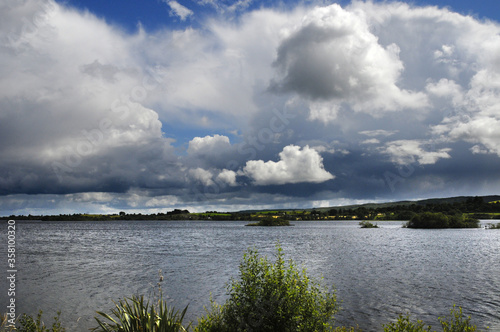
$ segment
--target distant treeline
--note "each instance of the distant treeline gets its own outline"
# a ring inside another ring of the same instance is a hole
[[[472,218],[485,219],[495,219],[500,218],[500,201],[489,202],[480,197],[472,197],[460,202],[446,203],[411,204],[405,205],[398,205],[378,207],[372,208],[360,207],[356,209],[342,210],[332,209],[327,211],[329,215],[344,216],[348,219],[354,216],[360,219],[371,220],[409,220],[417,214],[426,212],[441,213],[448,215],[454,215],[469,214]]]
[[[66,214],[43,216],[45,215],[14,215],[1,219],[55,221],[100,221],[123,220],[233,220],[258,221],[264,218],[272,216],[292,220],[409,220],[417,214],[426,212],[441,213],[448,215],[461,215],[466,214],[472,218],[483,219],[500,219],[500,201],[491,201],[482,197],[471,197],[460,200],[454,198],[437,200],[426,203],[430,200],[404,204],[396,203],[373,204],[373,206],[361,206],[346,208],[341,207],[301,210],[291,210],[227,212],[208,211],[204,213],[191,213],[187,210],[175,209],[171,212],[151,214],[131,213],[120,212],[116,214]]]
[[[250,214],[244,214],[236,212],[232,213],[220,213],[216,212],[198,213],[191,213],[187,210],[176,209],[170,212],[153,214],[129,213],[121,212],[117,214],[92,214],[84,213],[49,215],[12,215],[8,217],[2,217],[1,220],[6,220],[10,219],[19,220],[46,221],[102,221],[125,220],[250,220],[247,218],[251,218]]]

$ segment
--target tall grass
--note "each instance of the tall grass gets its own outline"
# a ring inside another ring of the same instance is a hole
[[[36,317],[25,314],[18,318],[16,323],[17,327],[13,327],[11,323],[9,323],[7,319],[7,314],[1,317],[0,327],[0,331],[11,332],[11,331],[26,332],[65,332],[66,330],[62,325],[59,318],[61,313],[57,311],[57,315],[53,317],[54,321],[53,320],[52,326],[46,326],[42,318],[42,311],[40,310]]]
[[[164,279],[161,270],[158,271],[159,279],[157,284],[158,288],[158,299],[151,302],[149,300],[145,301],[144,296],[135,296],[115,302],[115,308],[111,310],[111,315],[98,311],[99,317],[94,317],[99,325],[91,331],[105,332],[187,332],[191,324],[186,327],[183,326],[184,319],[188,308],[188,305],[181,311],[168,307],[166,303],[163,299],[162,283]]]
[[[111,315],[101,312],[96,313],[101,317],[95,317],[99,326],[91,330],[93,331],[104,332],[183,332],[188,331],[189,327],[185,328],[183,326],[184,318],[188,307],[184,308],[181,312],[167,306],[164,300],[160,298],[157,303],[152,303],[145,301],[144,296],[134,296],[130,298],[121,300],[116,303]]]

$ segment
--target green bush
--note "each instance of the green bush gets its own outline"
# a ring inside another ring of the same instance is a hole
[[[427,326],[427,328],[421,320],[417,320],[416,322],[412,322],[409,315],[404,316],[400,315],[397,321],[392,323],[382,325],[384,328],[384,332],[418,332],[431,331],[431,326]]]
[[[440,213],[425,212],[413,216],[405,226],[409,228],[424,228],[428,229],[447,228],[479,228],[479,220],[472,218],[459,215],[447,215]]]
[[[36,319],[29,315],[23,314],[20,318],[18,322],[19,327],[16,328],[16,331],[27,332],[65,332],[66,330],[61,324],[59,319],[60,315],[59,311],[55,317],[54,316],[54,321],[51,328],[46,327],[42,319],[42,311],[39,311],[38,315],[37,315]]]
[[[290,226],[290,225],[289,221],[283,218],[282,218],[265,217],[258,222],[256,223],[252,223],[245,225],[248,226]]]
[[[360,223],[359,221],[359,225],[362,227],[360,228],[379,228],[377,224],[374,224],[368,221],[362,221]]]
[[[476,331],[476,326],[470,324],[470,320],[471,320],[470,316],[464,318],[461,307],[459,307],[457,311],[455,304],[450,311],[450,316],[448,320],[440,317],[439,320],[443,329],[443,332],[472,332]]]
[[[489,224],[488,224],[487,228],[490,229],[500,229],[500,223],[495,224],[491,223]]]
[[[207,311],[207,315],[199,319],[198,324],[194,331],[205,332],[226,332],[249,331],[269,332],[318,331],[331,331],[335,313],[339,310],[335,294],[308,277],[305,270],[300,271],[291,260],[286,262],[281,248],[278,244],[277,249],[276,261],[272,263],[265,257],[260,257],[256,249],[249,249],[240,264],[239,280],[233,279],[228,286],[229,299],[222,305],[217,305],[212,301],[211,309]]]
[[[443,332],[472,332],[476,331],[476,326],[470,324],[470,317],[464,318],[461,307],[458,308],[454,305],[450,312],[451,316],[447,319],[439,317],[439,321],[441,324]],[[416,322],[412,322],[409,315],[404,316],[400,315],[397,321],[392,323],[383,325],[384,329],[384,332],[418,332],[431,331],[431,326],[425,326],[421,320],[417,320]]]

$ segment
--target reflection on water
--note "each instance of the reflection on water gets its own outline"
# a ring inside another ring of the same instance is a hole
[[[481,327],[489,326],[491,331],[500,331],[500,231],[479,229],[459,230],[414,230],[401,228],[401,222],[379,222],[380,229],[360,229],[356,222],[296,222],[294,227],[267,228],[244,227],[245,222],[117,221],[113,222],[69,222],[17,223],[17,250],[18,280],[16,298],[19,312],[34,314],[41,308],[47,319],[61,309],[64,324],[74,331],[84,331],[95,326],[93,317],[96,310],[108,311],[113,305],[112,301],[135,294],[149,294],[155,290],[159,268],[165,276],[163,288],[172,304],[179,308],[189,304],[188,319],[194,319],[203,313],[203,306],[209,304],[210,293],[217,302],[222,303],[226,296],[225,286],[231,277],[237,277],[239,260],[248,247],[255,246],[263,254],[273,255],[276,242],[280,241],[286,255],[306,267],[311,275],[318,277],[323,276],[327,285],[335,285],[343,309],[337,318],[340,324],[353,325],[357,324],[366,331],[381,330],[381,325],[397,317],[399,313],[410,312],[427,323],[436,325],[438,316],[446,316],[454,303],[463,307],[465,313],[472,316],[474,323]],[[8,299],[6,292],[1,292],[0,297],[5,308]],[[6,240],[2,239],[2,252],[6,252]],[[6,289],[6,280],[2,278],[1,289]]]

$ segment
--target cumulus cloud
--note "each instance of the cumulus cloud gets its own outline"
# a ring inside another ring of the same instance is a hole
[[[444,148],[434,151],[427,151],[422,148],[423,142],[407,140],[400,140],[387,143],[383,151],[391,157],[392,162],[402,165],[408,165],[417,162],[421,165],[434,164],[440,159],[444,158],[447,159],[452,157],[447,153],[452,150],[448,148]]]
[[[190,169],[188,173],[193,180],[198,181],[205,186],[210,186],[214,184],[213,179],[213,175],[211,171],[200,168],[196,168],[194,169]]]
[[[485,148],[480,150],[496,154],[500,157],[500,135],[497,129],[500,125],[500,71],[496,72],[488,72],[481,69],[471,80],[471,87],[464,96],[455,93],[454,100],[458,100],[462,102],[454,102],[460,107],[458,112],[456,111],[451,112],[440,124],[433,126],[434,133],[441,135],[446,136],[448,140],[455,141],[462,140],[473,143],[479,143]],[[479,151],[475,147],[472,151]]]
[[[187,150],[188,154],[197,155],[208,155],[219,154],[226,151],[231,148],[230,139],[226,136],[216,134],[212,136],[208,135],[204,137],[197,137],[193,138],[190,142]]]
[[[237,173],[233,171],[225,169],[224,169],[217,175],[216,180],[219,183],[231,186],[236,186],[237,184],[236,179]]]
[[[445,79],[447,78],[441,78],[437,83],[430,82],[426,87],[427,92],[432,95],[437,97],[449,99],[453,102],[453,105],[462,105],[464,96],[462,87],[453,80]]]
[[[355,110],[377,115],[381,112],[399,110],[403,108],[412,109],[426,107],[428,103],[425,94],[398,88],[397,83],[404,66],[399,57],[400,48],[394,43],[384,47],[379,44],[376,36],[371,33],[364,17],[345,10],[336,4],[325,7],[318,7],[310,11],[303,19],[299,27],[290,32],[279,46],[275,65],[279,72],[279,77],[270,85],[274,91],[295,92],[312,100],[330,101],[331,106],[318,108],[315,104],[311,110],[311,119],[332,120],[342,102],[346,102]]]
[[[256,185],[264,185],[281,184],[307,182],[318,183],[334,179],[333,175],[325,170],[323,164],[323,160],[318,152],[306,146],[302,149],[298,146],[290,145],[285,147],[279,155],[280,159],[278,162],[270,161],[265,162],[262,160],[252,160],[248,161],[243,169],[243,173],[252,179]]]
[[[452,123],[445,125],[448,137],[453,140],[458,140],[462,139],[472,143],[481,143],[489,153],[494,153],[500,156],[500,134],[497,128],[500,128],[500,118],[477,115],[467,122],[452,121]]]
[[[190,16],[193,15],[193,11],[180,4],[176,1],[165,1],[167,4],[171,9],[171,14],[177,16],[183,21]]]
[[[490,129],[498,126],[500,95],[500,63],[498,55],[500,48],[500,27],[498,22],[477,20],[472,16],[466,16],[436,7],[414,7],[401,3],[384,4],[364,3],[356,3],[353,7],[365,13],[365,17],[372,23],[378,34],[380,43],[396,43],[401,49],[401,54],[419,54],[419,57],[401,56],[406,68],[403,78],[408,85],[426,92],[430,98],[434,114],[441,113],[443,117],[440,123],[431,123],[432,134],[441,136],[450,142],[465,141],[475,144],[481,144],[488,152],[499,155],[500,149],[498,135]],[[432,35],[432,38],[418,38],[424,35]]]

